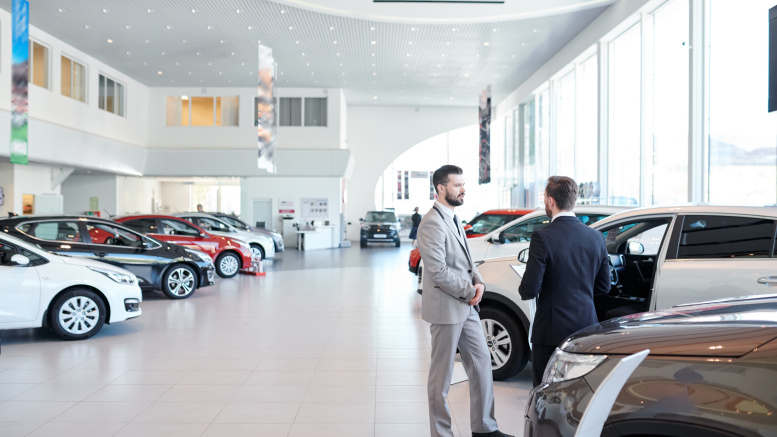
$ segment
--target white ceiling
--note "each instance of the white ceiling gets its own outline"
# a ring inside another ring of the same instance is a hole
[[[391,3],[391,14],[381,15],[374,12],[383,5],[366,0],[277,0],[164,0],[31,0],[29,23],[150,87],[248,87],[256,84],[258,42],[272,48],[278,65],[278,87],[343,88],[349,105],[476,106],[479,92],[491,83],[496,103],[526,79],[610,5],[613,0],[545,0],[541,2],[509,0],[504,4],[471,5],[424,3],[425,14],[396,22],[398,10],[412,15],[422,10],[409,3]],[[452,16],[444,25],[432,12],[454,11],[460,14],[474,6],[482,6],[486,12],[466,23]],[[373,6],[355,8],[350,17],[341,7],[346,4]],[[10,12],[11,0],[0,0],[0,7]],[[535,4],[547,5],[546,15]],[[498,20],[505,17],[526,16],[520,19]],[[522,9],[515,4],[535,5]]]

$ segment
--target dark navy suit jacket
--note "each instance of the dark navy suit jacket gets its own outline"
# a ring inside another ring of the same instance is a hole
[[[518,291],[524,301],[537,297],[537,308],[533,323],[531,343],[548,346],[558,346],[567,337],[580,329],[598,322],[594,306],[593,294],[608,294],[610,289],[609,263],[605,242],[602,233],[583,224],[577,217],[558,217],[550,224],[532,234],[527,267]]]

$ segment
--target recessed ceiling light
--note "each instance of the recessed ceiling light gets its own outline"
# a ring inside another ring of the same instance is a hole
[[[372,75],[375,76],[378,74],[375,72],[373,72]]]
[[[377,44],[377,42],[375,41],[371,41],[372,46],[373,45]]]
[[[539,32],[539,29],[535,29],[537,28],[533,29],[534,34],[535,33]]]
[[[288,28],[289,30],[293,30],[293,26],[289,26]]]
[[[202,52],[198,51],[196,53],[197,56],[200,56],[202,54],[200,53]]]
[[[408,67],[410,65],[408,64],[404,64],[405,67]]]
[[[376,100],[378,99],[378,96],[373,96],[373,99]]]
[[[468,74],[464,74],[464,77],[470,77],[470,75]]]
[[[145,66],[149,64],[145,61],[144,61],[141,63]]]
[[[450,45],[450,42],[446,42],[446,45]]]
[[[525,42],[520,45],[522,46],[526,46],[526,43]]]
[[[132,52],[128,51],[127,50],[126,55],[131,55],[131,53]]]
[[[147,8],[147,13],[151,13],[152,11],[153,10],[149,8],[148,10]]]
[[[280,12],[282,14],[286,13],[284,12],[286,11],[282,9]]]
[[[498,29],[494,28],[493,27],[492,32],[497,32]]]
[[[373,31],[376,29],[373,27],[371,27],[370,30]]]
[[[407,73],[403,73],[403,76],[407,76]]]
[[[313,72],[311,72],[311,75],[315,75],[315,73]]]
[[[484,46],[489,46],[490,44],[490,42],[484,42]]]
[[[310,63],[306,63],[306,66],[310,66]]]
[[[109,12],[108,9],[104,8],[102,10],[103,13],[107,13]]]
[[[252,30],[252,26],[249,25],[247,28],[248,30]]]
[[[458,29],[455,28],[452,28],[451,31],[454,32]]]
[[[235,56],[235,52],[231,52],[231,56]]]
[[[515,54],[512,54],[512,58],[515,58]]]
[[[371,57],[372,55],[374,58],[375,54],[376,53],[371,53]]]
[[[129,25],[125,25],[125,29],[128,30],[132,29],[131,28],[131,26]]]
[[[244,66],[245,64],[245,62],[241,62],[241,66]]]
[[[297,41],[294,42],[297,44],[299,44],[301,42],[297,40]]]
[[[208,62],[208,66],[212,66],[214,64],[212,62]]]
[[[89,25],[84,25],[84,28],[88,30],[90,27]]]
[[[335,29],[334,28],[333,26],[332,26],[331,25],[329,29],[330,31]]]
[[[414,43],[411,41],[409,41],[408,44],[411,45]]]
[[[220,44],[224,44],[225,41],[224,40],[220,40]]]
[[[441,54],[441,57],[445,57],[446,55],[445,54]]]
[[[411,27],[411,31],[415,31],[417,29],[413,27],[412,29]]]
[[[377,65],[373,63],[372,66],[373,67],[375,67]]]
[[[150,43],[150,40],[146,39],[143,41],[147,44]]]
[[[412,55],[409,53],[407,53],[406,56],[409,57]]]
[[[187,43],[187,40],[182,40],[182,43],[185,44]]]
[[[335,55],[340,56],[341,54],[339,52]]]
[[[475,56],[479,58],[481,56],[479,54],[475,54],[477,55]]]
[[[162,75],[164,73],[162,71],[158,71],[157,73],[158,75]]]
[[[238,8],[236,11],[237,14],[240,14],[241,12]]]
[[[58,8],[58,12],[62,13],[63,12],[65,11],[61,8]]]
[[[192,71],[190,71],[189,70],[188,75],[192,75]]]
[[[199,82],[202,83],[205,81],[202,79],[201,78]]]
[[[343,63],[340,63],[339,66],[342,67],[343,65]]]
[[[452,96],[448,99],[453,100],[454,100],[454,96],[453,98]]]
[[[195,9],[191,9],[191,10],[192,13],[196,13],[198,11]]]
[[[111,39],[107,39],[107,42],[110,44],[114,43],[113,42],[113,40]]]
[[[162,57],[163,56],[166,54],[163,50],[161,53]]]
[[[302,54],[301,52],[301,56],[305,56],[305,55],[304,51]]]
[[[222,75],[222,72],[218,72],[219,75]]]
[[[284,75],[284,72],[279,73],[282,75]]]
[[[437,64],[438,69],[440,66],[441,68],[441,64]]]
[[[180,65],[180,62],[175,62],[175,65],[178,66]]]
[[[333,41],[333,44],[337,44],[337,41]]]
[[[344,72],[340,73],[344,76],[346,73]]]
[[[173,27],[170,25],[166,25],[166,29],[169,30]]]

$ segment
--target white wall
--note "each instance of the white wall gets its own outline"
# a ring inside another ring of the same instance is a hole
[[[279,88],[275,91],[279,98],[286,97],[327,97],[327,127],[279,127],[277,135],[277,148],[308,149],[332,149],[343,148],[345,132],[342,132],[341,118],[343,118],[346,109],[342,89],[302,88]]]
[[[150,213],[155,212],[155,207],[160,200],[161,192],[161,183],[157,180],[150,178],[119,176],[117,180],[118,204],[116,212],[111,214],[124,215],[142,213]]]
[[[358,238],[359,218],[364,216],[366,211],[375,209],[375,188],[386,167],[396,158],[404,152],[419,143],[438,134],[477,123],[477,107],[423,107],[419,109],[411,107],[350,107],[348,111],[348,144],[355,161],[354,171],[347,183],[347,200],[346,220],[352,223],[348,230],[349,239]]]
[[[160,199],[161,203],[161,213],[166,214],[172,214],[178,212],[194,211],[194,208],[192,204],[191,185],[187,185],[177,182],[161,182],[161,189]]]
[[[14,186],[13,208],[11,211],[21,214],[22,210],[22,194],[33,194],[36,198],[36,205],[38,196],[52,194],[61,195],[61,186],[52,188],[51,184],[53,176],[58,169],[46,166],[30,165],[25,166],[21,165],[16,165],[13,172]],[[32,213],[39,214],[38,210],[36,207]]]
[[[101,216],[106,217],[106,210],[111,214],[115,214],[118,206],[117,187],[117,175],[95,175],[73,174],[64,181],[61,186],[61,192],[63,196],[65,214],[83,214],[90,209],[90,197],[97,197],[99,209]]]
[[[294,178],[276,177],[258,177],[254,178],[241,178],[241,217],[249,223],[254,223],[253,212],[253,199],[272,199],[272,223],[266,226],[271,229],[282,230],[281,216],[278,212],[279,208],[279,199],[294,199],[296,212],[295,221],[304,225],[304,217],[301,217],[301,198],[326,198],[329,202],[329,220],[331,225],[337,226],[337,230],[339,236],[339,218],[342,210],[341,177],[312,177],[306,178],[298,177]]]

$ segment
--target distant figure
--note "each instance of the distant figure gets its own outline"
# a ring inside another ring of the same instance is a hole
[[[203,207],[203,205],[202,204],[198,204],[197,207],[197,212],[201,212],[200,213],[204,212]]]
[[[422,217],[419,213],[419,207],[414,207],[414,213],[411,218],[412,222],[412,226],[411,231],[409,236],[413,244],[416,242],[417,236],[418,227],[421,221]]]

